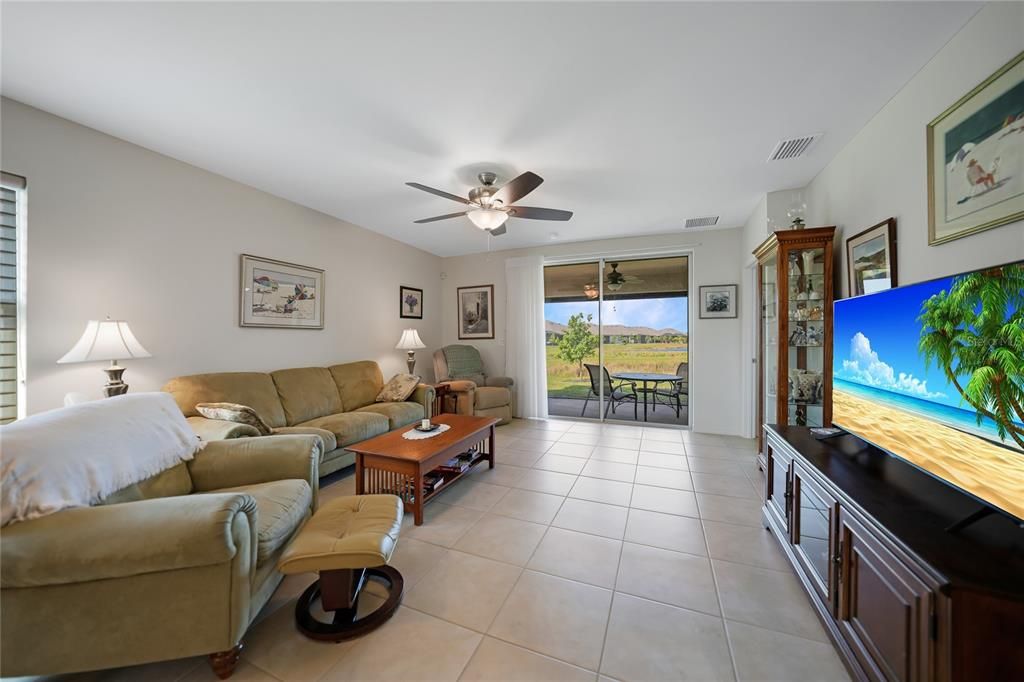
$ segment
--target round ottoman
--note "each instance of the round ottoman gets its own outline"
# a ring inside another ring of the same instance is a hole
[[[296,619],[299,630],[314,640],[340,641],[360,636],[378,627],[393,615],[401,601],[404,584],[401,574],[387,564],[397,543],[403,516],[403,502],[395,495],[361,495],[338,498],[325,503],[316,511],[282,555],[277,568],[284,574],[315,572],[320,576],[300,597],[296,606]],[[388,584],[388,597],[381,606],[361,619],[356,619],[359,594],[368,577],[380,578]],[[311,610],[318,598],[324,611],[333,612],[333,622],[326,623],[315,618]]]

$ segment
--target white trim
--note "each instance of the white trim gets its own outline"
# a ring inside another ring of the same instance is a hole
[[[741,394],[740,417],[740,435],[749,438],[756,437],[757,427],[757,401],[759,400],[757,374],[760,370],[757,362],[759,340],[760,306],[758,287],[758,261],[754,261],[743,266],[742,276],[749,291],[746,297],[742,297],[741,363],[744,368],[741,373]]]
[[[695,248],[700,247],[702,243],[693,243],[670,246],[635,249],[615,250],[560,256],[544,256],[544,265],[559,265],[590,262],[597,260],[625,260],[677,256],[693,253]]]

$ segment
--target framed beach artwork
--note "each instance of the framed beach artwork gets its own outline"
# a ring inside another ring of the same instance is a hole
[[[296,328],[301,329],[324,329],[324,270],[245,254],[241,254],[240,327]]]
[[[423,319],[423,291],[422,289],[400,285],[400,318],[413,319]]]
[[[846,262],[849,286],[849,296],[855,296],[885,290],[897,286],[896,232],[896,218],[889,218],[851,237],[846,240]]]
[[[480,285],[479,286],[461,287],[457,288],[459,319],[458,339],[462,340],[483,339],[495,339],[494,318],[494,285]]]
[[[726,285],[707,285],[699,287],[699,317],[704,319],[727,318],[737,318],[737,299],[738,285],[734,284]]]
[[[940,115],[927,126],[928,195],[929,202],[929,244],[934,245],[1024,219],[1024,51]]]

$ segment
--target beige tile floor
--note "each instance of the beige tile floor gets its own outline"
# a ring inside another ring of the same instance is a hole
[[[235,680],[330,682],[346,680],[773,680],[822,682],[849,679],[778,545],[760,524],[760,475],[754,462],[752,441],[659,428],[564,421],[519,421],[498,430],[497,468],[479,469],[427,506],[424,526],[415,527],[408,516],[393,562],[407,580],[403,605],[388,624],[362,639],[340,644],[315,643],[295,632],[291,607],[312,576],[287,577],[250,631]],[[64,678],[77,680],[215,680],[202,658]],[[354,492],[351,474],[325,480],[322,500]]]

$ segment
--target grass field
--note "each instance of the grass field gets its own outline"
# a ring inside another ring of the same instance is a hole
[[[605,361],[609,371],[613,375],[618,371],[644,372],[674,374],[679,363],[688,360],[687,344],[605,344]],[[549,397],[585,399],[589,390],[589,380],[585,371],[582,377],[576,378],[576,367],[556,357],[557,346],[546,346],[546,350]],[[598,356],[596,350],[592,357],[585,360],[586,364],[597,364]]]

